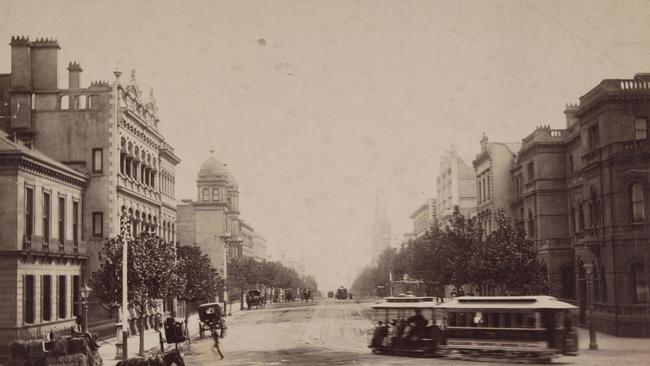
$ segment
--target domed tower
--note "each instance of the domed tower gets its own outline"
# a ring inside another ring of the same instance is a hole
[[[225,167],[214,155],[214,151],[210,151],[211,155],[202,164],[197,176],[197,202],[208,203],[208,202],[217,203],[228,204],[229,198],[228,185],[229,187],[228,177],[232,175],[227,171]]]

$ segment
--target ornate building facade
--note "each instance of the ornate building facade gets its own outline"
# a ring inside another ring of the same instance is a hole
[[[220,273],[223,273],[227,258],[238,258],[243,256],[243,245],[242,230],[239,217],[239,194],[238,185],[232,173],[212,154],[204,161],[197,176],[197,201],[182,200],[178,207],[177,221],[178,225],[178,240],[181,245],[198,245],[210,258],[212,263]]]
[[[476,213],[476,196],[475,173],[473,168],[469,167],[457,153],[454,146],[441,157],[439,172],[436,178],[436,212],[439,222],[442,223],[449,219],[455,207],[459,208],[461,213],[466,217],[473,217]]]
[[[11,119],[2,121],[2,129],[22,140],[27,141],[49,157],[88,176],[81,222],[81,236],[87,241],[88,259],[84,267],[83,280],[87,280],[100,264],[100,250],[105,238],[116,236],[120,230],[121,215],[126,214],[131,217],[133,234],[143,231],[155,232],[170,241],[175,241],[175,222],[176,202],[174,197],[175,167],[180,161],[158,129],[159,121],[157,108],[152,91],[145,97],[136,82],[134,72],[126,83],[121,82],[117,71],[113,82],[95,81],[85,88],[81,83],[82,68],[78,63],[70,62],[68,68],[68,88],[59,88],[58,72],[58,54],[60,47],[57,41],[46,39],[31,41],[25,37],[13,37],[11,43],[11,74],[0,76],[2,105],[7,105]],[[96,302],[91,302],[89,322],[103,336],[115,333],[113,311]]]
[[[579,307],[580,321],[584,322],[588,307],[593,306],[597,329],[616,335],[650,337],[650,300],[648,291],[650,259],[650,213],[648,199],[650,192],[650,146],[648,138],[648,120],[650,116],[650,74],[638,74],[632,79],[606,79],[580,98],[580,104],[567,106],[567,129],[554,130],[547,126],[538,127],[532,134],[525,138],[512,172],[514,181],[513,215],[525,225],[528,236],[534,241],[539,254],[545,260],[550,278],[558,287],[555,295],[576,302]]]

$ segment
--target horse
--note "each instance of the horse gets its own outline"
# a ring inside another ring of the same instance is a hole
[[[170,366],[174,365],[179,366],[185,366],[183,358],[178,350],[173,350],[168,352],[164,353],[163,357],[158,356],[147,358],[130,358],[126,360],[118,362],[116,366]]]

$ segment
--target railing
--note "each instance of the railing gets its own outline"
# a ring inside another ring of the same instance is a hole
[[[580,105],[585,106],[591,103],[600,97],[606,95],[627,94],[650,93],[650,82],[630,79],[606,79],[580,98]]]

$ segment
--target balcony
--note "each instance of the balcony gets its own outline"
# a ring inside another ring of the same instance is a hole
[[[62,243],[57,240],[59,239],[50,239],[48,240],[39,236],[34,236],[30,238],[23,236],[22,251],[33,255],[56,256],[87,256],[87,247],[85,242],[81,241],[75,242],[71,240],[67,240]]]

